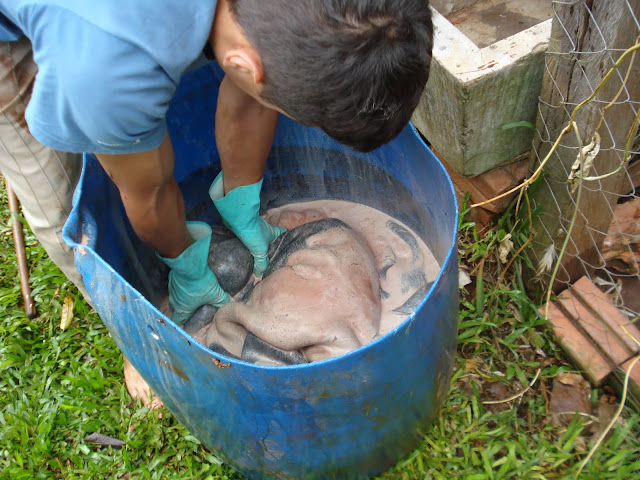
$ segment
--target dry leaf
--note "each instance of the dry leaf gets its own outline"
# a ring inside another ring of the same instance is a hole
[[[71,323],[73,319],[73,311],[74,303],[72,298],[67,293],[64,299],[62,308],[61,317],[60,327],[63,331],[67,329]]]
[[[500,241],[499,250],[499,258],[502,264],[506,264],[508,260],[509,255],[513,249],[514,245],[513,241],[511,240],[512,234],[508,234]]]
[[[461,268],[459,268],[459,275],[458,279],[459,283],[459,288],[463,288],[467,285],[471,283],[472,281],[470,277],[466,271]]]
[[[594,411],[589,399],[590,389],[589,385],[584,378],[580,375],[568,373],[560,373],[554,380],[549,409],[552,416],[553,424],[557,426],[567,425],[576,413],[589,415]]]
[[[611,402],[615,402],[615,398],[605,395],[600,398],[596,407],[596,415],[598,420],[592,428],[593,433],[591,439],[594,441],[599,438],[613,418],[615,417],[618,407],[617,403],[609,403]]]
[[[482,401],[500,402],[508,398],[512,393],[507,385],[501,382],[492,382],[494,383],[485,382],[482,387]],[[500,412],[510,410],[512,406],[507,402],[499,403],[488,404],[484,407],[489,411],[494,412]]]
[[[482,371],[484,368],[484,363],[480,357],[471,357],[473,358],[465,359],[465,362],[464,366],[465,370],[474,371]]]
[[[578,387],[581,387],[587,383],[582,376],[583,375],[572,373],[566,372],[562,372],[557,375],[556,379],[566,385],[570,385]]]
[[[575,438],[574,448],[576,453],[579,453],[584,454],[588,452],[588,448],[586,439],[581,436],[579,436]]]
[[[121,448],[127,444],[124,441],[108,436],[98,433],[93,433],[83,439],[86,442],[96,444],[102,446],[110,446],[116,448]]]
[[[585,178],[589,173],[595,160],[600,150],[600,135],[596,132],[595,132],[591,142],[587,145],[582,147],[578,155],[576,160],[572,166],[570,174],[568,178],[568,182],[572,188],[571,190],[573,194],[577,189],[578,184],[575,180],[580,177]]]
[[[541,260],[540,260],[536,274],[537,277],[540,278],[546,273],[551,271],[555,260],[557,256],[556,248],[554,244],[550,244],[546,249]]]

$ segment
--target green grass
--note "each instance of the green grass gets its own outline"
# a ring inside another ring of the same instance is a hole
[[[0,242],[0,479],[242,479],[206,449],[164,409],[161,417],[130,399],[122,382],[122,359],[105,327],[74,288],[48,259],[30,234],[26,239],[31,269],[31,283],[40,316],[32,321],[24,316],[5,198],[1,198]],[[497,246],[507,230],[521,239],[526,237],[526,227],[511,225],[508,215],[489,232],[480,237],[472,224],[461,222],[460,259],[472,270],[474,281],[461,300],[458,352],[449,395],[438,417],[420,445],[392,469],[379,477],[385,479],[570,479],[590,446],[586,420],[577,417],[566,427],[553,426],[548,411],[548,399],[555,374],[571,370],[536,313],[536,306],[525,294],[520,270],[526,267],[526,258],[514,263],[515,271],[498,286],[500,266],[495,257]],[[640,477],[640,417],[626,409],[615,430],[599,449],[580,477],[587,479],[631,479]],[[497,406],[483,404],[492,388],[499,387],[506,397],[524,390],[539,369],[542,373],[531,389],[517,400]],[[82,440],[94,431],[126,441],[125,449],[101,448]],[[61,306],[67,293],[75,302],[73,322],[65,331],[60,329]],[[604,393],[595,388],[592,401]]]

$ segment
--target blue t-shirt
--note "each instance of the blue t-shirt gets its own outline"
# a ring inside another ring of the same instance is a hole
[[[0,11],[6,18],[0,17],[0,40],[15,40],[22,31],[31,41],[38,71],[26,117],[31,133],[42,143],[61,151],[122,154],[150,150],[160,145],[166,132],[165,114],[183,73],[202,61],[202,51],[209,38],[217,0],[0,0]]]

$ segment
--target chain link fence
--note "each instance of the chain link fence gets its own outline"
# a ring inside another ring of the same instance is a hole
[[[554,12],[552,34],[545,60],[545,73],[531,161],[534,182],[530,190],[531,206],[534,218],[531,253],[538,270],[537,280],[557,293],[586,275],[633,323],[640,314],[640,139],[638,126],[640,106],[640,0],[592,0],[558,1],[552,3]]]

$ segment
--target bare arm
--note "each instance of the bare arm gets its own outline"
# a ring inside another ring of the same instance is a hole
[[[96,155],[101,164],[118,188],[128,217],[136,234],[162,256],[174,259],[192,243],[187,231],[183,198],[173,175],[174,159],[173,147],[167,134],[159,148],[144,152],[124,155],[110,155],[102,154]]]
[[[123,155],[96,154],[101,164],[118,188],[128,217],[136,234],[162,256],[174,259],[192,243],[187,231],[183,198],[173,175],[174,153],[168,134],[159,148],[145,152]],[[236,187],[256,183],[263,177],[267,158],[273,139],[279,113],[262,105],[225,78],[220,86],[216,116],[216,139],[223,169],[225,194]]]
[[[224,174],[224,188],[225,194],[237,187],[255,183],[262,179],[265,169],[267,157],[272,144],[279,113],[264,106],[236,86],[229,78],[225,77],[220,86],[216,114],[216,130],[215,135]]]

